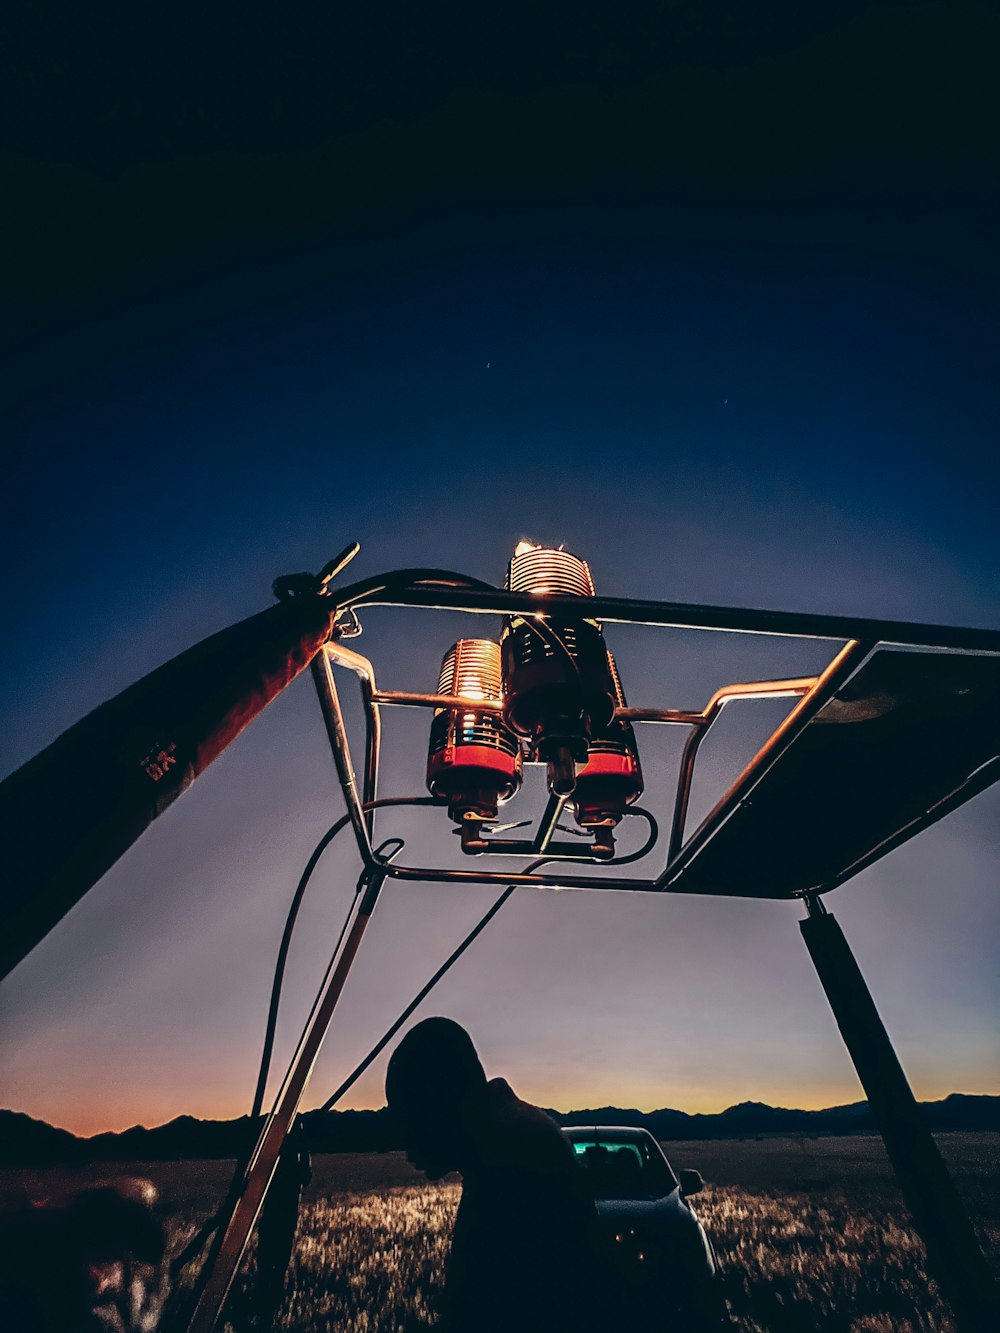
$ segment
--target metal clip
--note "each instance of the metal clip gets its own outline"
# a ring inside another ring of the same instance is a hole
[[[333,628],[338,638],[356,638],[362,634],[363,628],[353,608],[347,608],[341,611]]]
[[[315,595],[322,596],[327,594],[329,584],[360,551],[360,544],[356,540],[347,546],[332,559],[326,563],[318,574],[303,573],[281,576],[273,582],[272,589],[275,596],[279,601],[285,601],[302,596]]]

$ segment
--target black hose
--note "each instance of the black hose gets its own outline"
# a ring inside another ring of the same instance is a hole
[[[654,848],[659,836],[659,828],[656,820],[652,813],[643,808],[633,807],[626,811],[626,815],[642,817],[647,823],[649,831],[646,841],[639,850],[621,857],[616,857],[609,861],[601,864],[612,866],[619,866],[635,862],[646,856]]]
[[[346,1093],[369,1067],[418,1006],[489,923],[515,890],[516,886],[509,885],[472,930],[422,988],[357,1067],[329,1098],[317,1109],[322,1112],[329,1111]]]
[[[335,594],[338,605],[346,611],[371,600],[377,601],[383,594],[421,586],[442,587],[495,592],[502,591],[494,585],[447,570],[425,569],[405,569],[386,575],[373,576],[340,590]],[[564,659],[576,680],[580,679],[579,663],[561,637],[548,620],[530,617],[524,617],[524,624],[548,647]]]
[[[323,835],[309,859],[296,888],[288,914],[277,960],[251,1123],[259,1116],[268,1075],[284,973],[291,937],[305,891],[322,853],[349,821],[346,814]],[[361,1062],[335,1091],[318,1109],[324,1112],[329,1110],[339,1101],[370,1066],[411,1015],[485,928],[515,891],[516,886],[509,885],[452,953],[430,978]],[[648,854],[658,839],[658,825],[654,816],[644,808],[634,807],[626,813],[644,818],[649,828],[647,840],[638,851],[604,864],[623,865],[636,861]],[[174,1261],[170,1269],[174,1274],[195,1256],[216,1226],[224,1210],[224,1204]],[[389,797],[364,804],[364,810],[385,806],[441,804],[435,797]],[[239,1159],[227,1200],[232,1196],[245,1171],[245,1159]],[[355,904],[353,899],[333,955],[338,951]],[[531,873],[553,859],[543,857],[528,865],[527,873]]]
[[[370,599],[377,599],[383,592],[404,591],[412,587],[432,586],[495,592],[500,591],[496,586],[452,571],[426,568],[412,568],[374,576],[337,590],[331,597],[343,610],[363,603]]]
[[[458,946],[421,989],[360,1063],[329,1098],[317,1110],[327,1112],[339,1101],[370,1066],[419,1005],[485,928],[514,892],[517,886],[509,885]],[[644,808],[635,807],[626,813],[644,818],[650,830],[645,843],[638,851],[604,864],[609,865],[621,865],[636,861],[648,854],[657,841],[659,832],[656,818]],[[531,873],[554,858],[542,858],[528,865],[526,873]]]
[[[287,915],[276,963],[258,1077],[250,1116],[252,1122],[261,1114],[272,1053],[284,974],[291,939],[302,902],[311,877],[324,851],[350,821],[350,815],[345,815],[327,830],[316,846],[306,865],[297,886]],[[441,801],[429,797],[388,797],[365,803],[363,807],[365,811],[390,806],[438,805]],[[336,956],[347,930],[354,904],[353,898],[332,956]]]
[[[309,882],[323,853],[340,832],[350,823],[350,815],[345,815],[327,830],[316,845],[297,884],[288,912],[278,953],[268,1010],[264,1041],[248,1128],[250,1134],[261,1114],[272,1054],[285,967],[296,920]],[[171,1274],[174,1278],[201,1250],[238,1191],[244,1176],[252,1147],[250,1143],[238,1157],[232,1179],[224,1201],[171,1263]],[[363,804],[364,811],[391,806],[440,805],[436,797],[385,797]],[[357,891],[350,904],[333,955],[337,954],[346,933],[357,897]]]

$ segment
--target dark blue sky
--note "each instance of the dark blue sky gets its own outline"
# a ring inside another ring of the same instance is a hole
[[[739,7],[721,6],[715,29],[668,5],[652,31],[576,19],[576,28],[440,36],[403,28],[283,33],[274,56],[263,31],[226,46],[220,30],[177,67],[169,33],[137,72],[74,34],[22,31],[8,161],[16,244],[9,249],[3,553],[9,646],[0,668],[4,774],[105,698],[202,636],[266,605],[275,574],[317,566],[352,537],[364,544],[356,572],[432,563],[498,581],[517,537],[564,543],[591,561],[601,593],[995,626],[998,622],[996,173],[982,48],[997,21],[977,6],[847,6],[836,20],[785,15],[747,29]],[[80,1129],[246,1108],[275,946],[295,876],[338,806],[312,689],[301,681],[139,843],[5,984],[7,1104]],[[492,1066],[537,1100],[714,1108],[747,1096],[808,1106],[855,1099],[857,1088],[786,905],[522,895],[508,907],[433,1004],[468,1023]],[[834,901],[920,1094],[997,1090],[994,963],[997,797],[993,792],[837,892]],[[490,899],[489,890],[390,887],[320,1068],[320,1090],[339,1078]],[[814,670],[816,648],[619,636],[630,701],[696,707],[725,679]],[[370,615],[363,641],[388,684],[427,688],[462,621]],[[298,943],[282,1032],[287,1047],[355,878],[347,847],[331,854]],[[701,812],[781,713],[736,720],[707,757]],[[383,790],[419,790],[421,724],[403,732]],[[430,855],[435,834],[406,815],[393,824]],[[646,774],[666,778],[675,753],[651,741]],[[355,1104],[380,1101],[378,1065]]]

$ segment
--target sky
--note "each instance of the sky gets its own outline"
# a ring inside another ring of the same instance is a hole
[[[7,650],[0,661],[0,776],[9,774],[89,710],[199,639],[267,606],[274,576],[319,566],[353,538],[363,545],[350,577],[418,564],[447,567],[498,583],[517,539],[564,545],[589,560],[601,594],[997,627],[998,592],[996,89],[988,59],[1000,22],[986,7],[962,3],[836,7],[644,5],[641,13],[454,14],[439,30],[411,12],[228,21],[211,16],[197,35],[125,11],[112,36],[68,13],[54,26],[24,14],[5,55],[4,173],[11,186],[4,274],[2,560]],[[341,806],[314,691],[302,678],[248,729],[3,983],[0,1103],[82,1133],[249,1109],[279,934],[298,873]],[[859,1100],[861,1092],[799,936],[797,904],[524,890],[518,892],[421,1012],[449,1014],[469,1027],[489,1070],[539,1104],[716,1110],[745,1099],[812,1108]],[[919,1097],[1000,1090],[995,949],[998,791],[992,789],[834,892],[831,899]],[[305,1101],[320,1103],[496,896],[493,888],[387,884]],[[831,645],[608,629],[631,704],[698,707],[725,681],[815,672]],[[283,1069],[355,887],[357,855],[342,838],[316,874],[293,946],[274,1068]],[[371,610],[359,642],[387,687],[429,689],[465,617]],[[697,822],[783,715],[781,704],[733,707],[705,748],[691,815]],[[422,792],[426,716],[391,717],[382,792]],[[425,810],[385,817],[415,860],[453,855],[445,816]],[[648,804],[663,803],[679,751],[676,733],[640,731]],[[343,1104],[381,1105],[384,1057]]]

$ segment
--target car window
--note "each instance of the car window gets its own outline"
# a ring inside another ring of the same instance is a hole
[[[602,1138],[591,1138],[571,1141],[577,1162],[587,1173],[592,1192],[597,1199],[649,1199],[662,1197],[673,1190],[677,1183],[667,1163],[654,1144],[640,1140],[618,1141]]]

